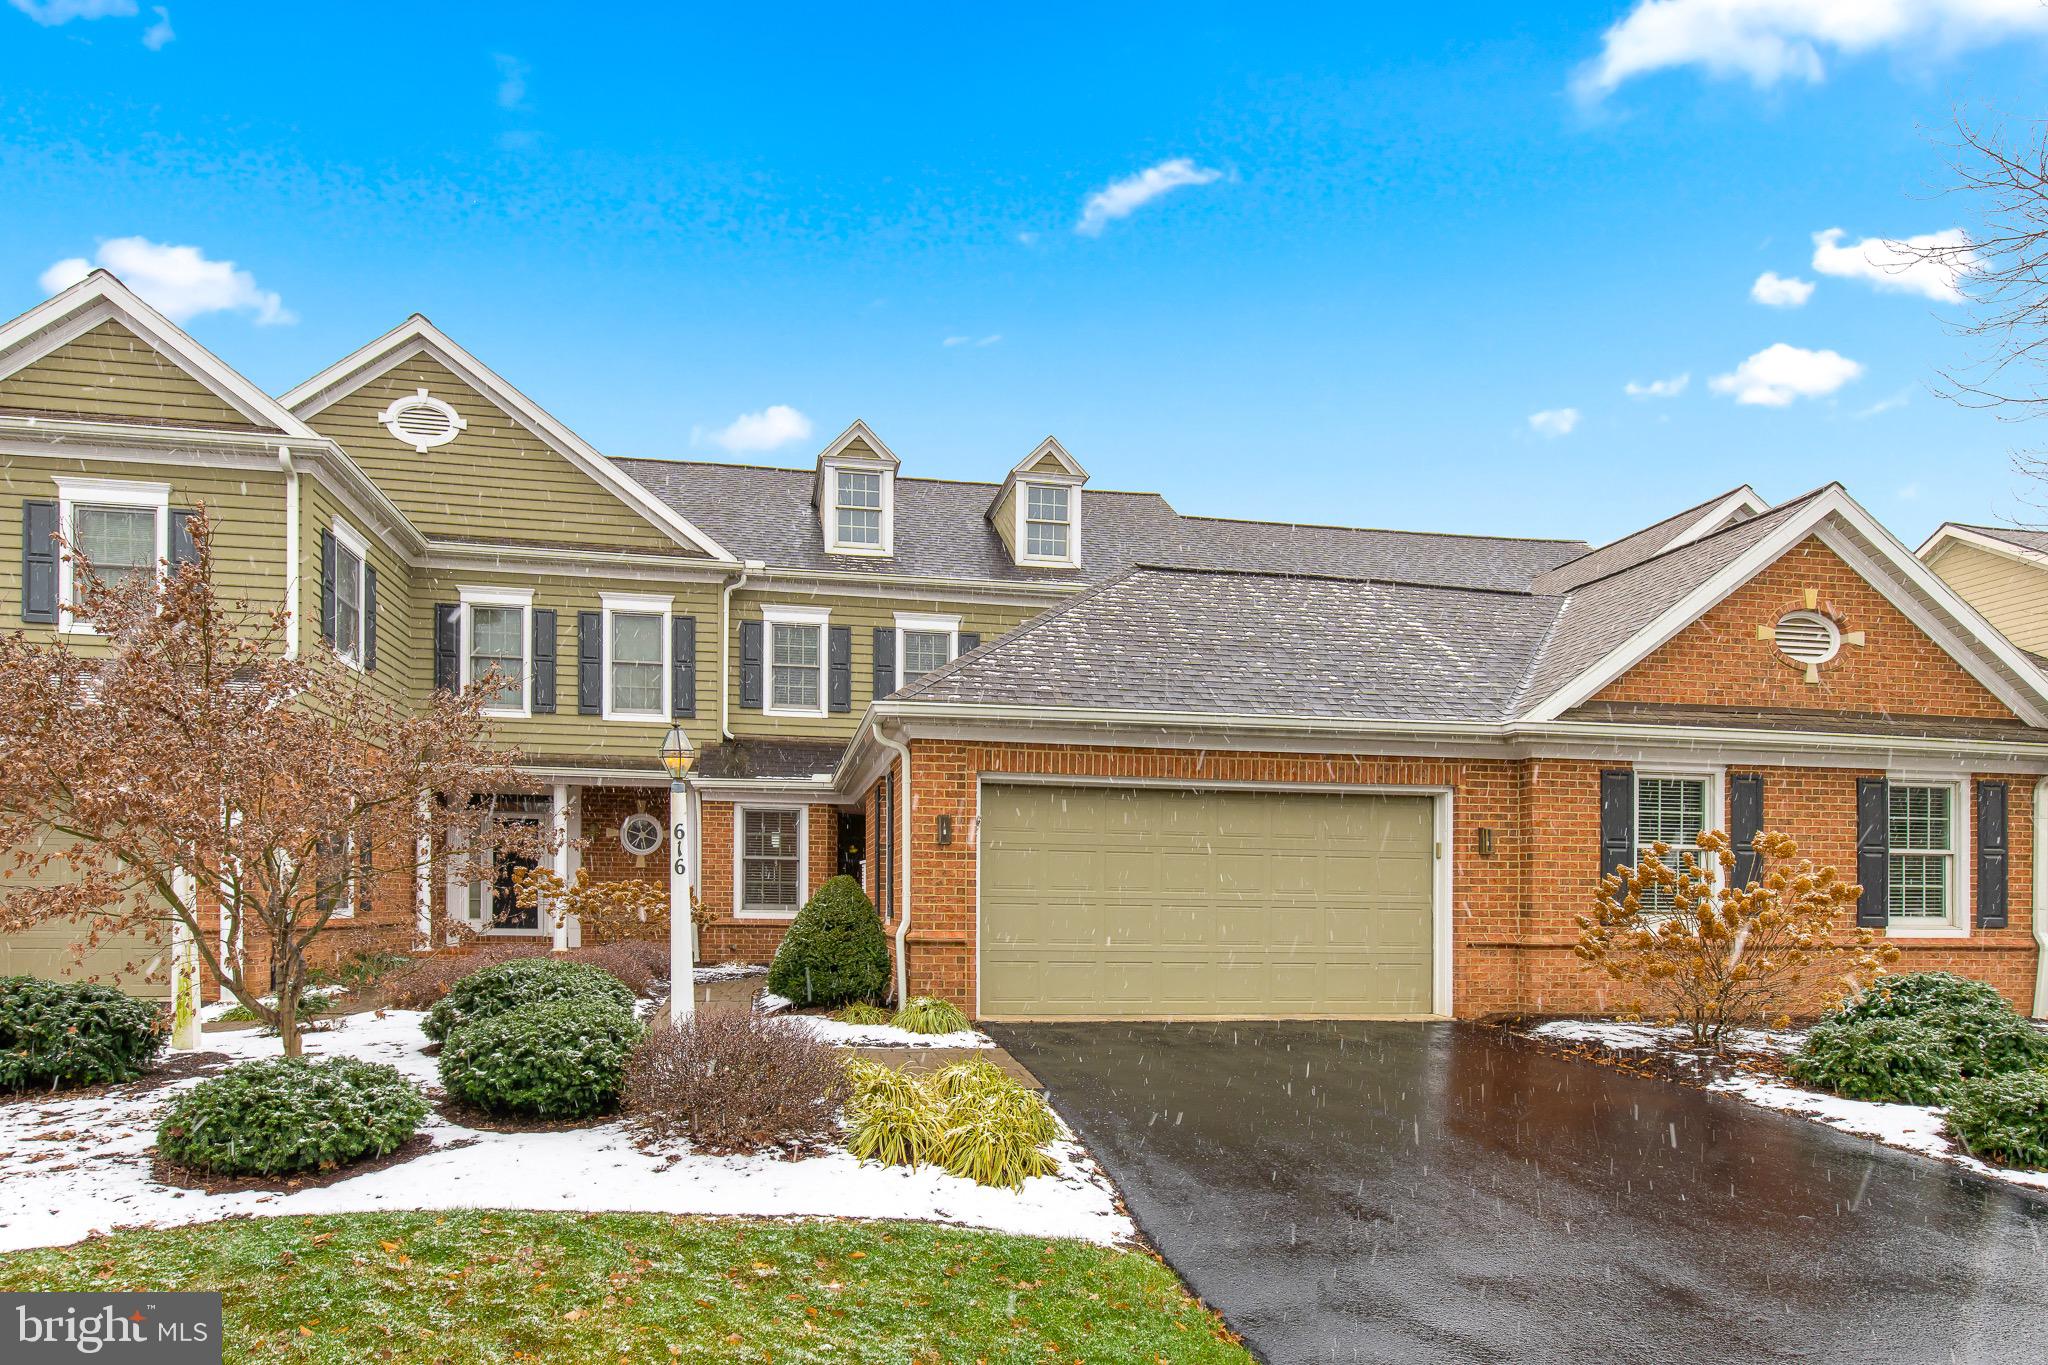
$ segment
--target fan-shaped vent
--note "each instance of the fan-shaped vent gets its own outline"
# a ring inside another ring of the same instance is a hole
[[[378,417],[393,437],[421,451],[452,441],[466,426],[465,420],[447,403],[420,389],[414,394],[395,401]]]
[[[1816,612],[1799,611],[1787,614],[1778,622],[1775,631],[1775,645],[1787,658],[1802,664],[1815,665],[1828,662],[1838,653],[1841,643],[1840,631],[1832,620]]]

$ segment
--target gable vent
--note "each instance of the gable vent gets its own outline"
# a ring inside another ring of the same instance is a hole
[[[451,442],[466,426],[466,421],[447,403],[430,395],[424,387],[414,394],[397,399],[377,417],[394,438],[420,452]]]
[[[1831,619],[1815,611],[1795,611],[1782,617],[1775,626],[1774,639],[1777,649],[1787,658],[1801,664],[1818,665],[1832,660],[1840,650],[1842,639],[1840,630]]]

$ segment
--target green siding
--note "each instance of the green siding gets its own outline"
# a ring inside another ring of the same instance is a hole
[[[399,365],[308,419],[315,429],[337,441],[421,531],[428,535],[547,544],[690,552],[439,363],[423,354]],[[395,399],[423,389],[454,407],[469,425],[453,441],[421,453],[393,438],[376,417]]]
[[[235,429],[256,429],[256,425],[197,379],[119,323],[108,321],[0,380],[0,409],[67,414],[124,422],[165,423]]]
[[[320,637],[321,551],[320,533],[339,521],[368,546],[370,564],[377,572],[377,668],[365,678],[384,701],[411,706],[423,698],[431,679],[431,639],[421,632],[414,604],[413,571],[317,479],[302,476],[299,597],[300,645],[303,654],[326,647]]]

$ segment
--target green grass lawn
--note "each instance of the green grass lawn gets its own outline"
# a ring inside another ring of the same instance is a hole
[[[589,1362],[690,1360],[920,1362],[1114,1361],[1247,1362],[1251,1359],[1163,1265],[1140,1253],[918,1224],[690,1219],[648,1215],[449,1212],[237,1220],[155,1232],[129,1232],[64,1248],[0,1256],[0,1291],[104,1289],[219,1290],[224,1296],[228,1361]]]

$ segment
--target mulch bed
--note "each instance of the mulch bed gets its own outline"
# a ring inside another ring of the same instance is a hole
[[[616,1112],[583,1119],[552,1119],[496,1114],[443,1096],[434,1102],[434,1110],[448,1122],[462,1127],[500,1133],[561,1132],[588,1129],[617,1120],[621,1115]]]
[[[1496,1025],[1512,1046],[1585,1061],[1628,1073],[1705,1090],[1714,1082],[1740,1076],[1783,1077],[1785,1058],[1775,1053],[1731,1048],[1725,1054],[1701,1053],[1667,1043],[1648,1049],[1616,1048],[1597,1041],[1557,1039],[1533,1035],[1511,1025]]]
[[[0,1108],[27,1106],[43,1103],[105,1097],[131,1098],[140,1096],[181,1080],[207,1076],[224,1069],[232,1060],[228,1055],[216,1052],[172,1053],[135,1081],[52,1090],[28,1090],[0,1092]]]
[[[285,1193],[328,1187],[353,1178],[411,1161],[436,1147],[431,1134],[419,1133],[385,1156],[358,1161],[326,1172],[308,1172],[287,1177],[225,1176],[176,1165],[159,1155],[152,1157],[152,1177],[160,1183],[195,1190],[211,1195],[245,1192]],[[442,1145],[447,1151],[475,1144],[476,1139],[460,1139]]]

